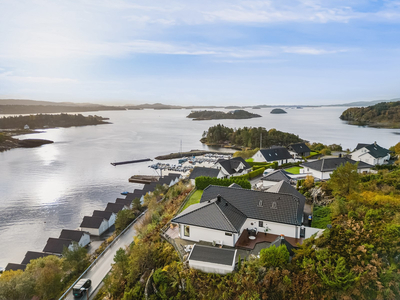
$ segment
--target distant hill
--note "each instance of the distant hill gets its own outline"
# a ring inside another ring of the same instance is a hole
[[[400,128],[400,100],[395,102],[382,102],[371,106],[365,107],[355,107],[349,108],[343,112],[339,119],[346,121],[352,125],[357,125],[374,127],[389,128]]]
[[[195,120],[203,120],[224,119],[247,119],[252,118],[261,117],[260,115],[251,113],[244,110],[235,110],[225,113],[226,112],[216,111],[210,111],[204,110],[206,111],[195,111],[190,113],[187,117],[188,118],[192,118]]]
[[[386,102],[393,102],[400,101],[400,98],[393,98],[395,99],[385,100],[381,100],[363,101],[353,102],[341,104],[329,105],[321,105],[324,106],[371,106],[379,103]]]

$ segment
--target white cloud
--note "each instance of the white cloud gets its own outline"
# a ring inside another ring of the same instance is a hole
[[[1,73],[0,74],[0,79],[14,82],[27,83],[49,84],[66,83],[76,83],[79,81],[74,79],[68,78],[47,77],[33,76],[29,76],[13,75],[13,72],[9,71]]]

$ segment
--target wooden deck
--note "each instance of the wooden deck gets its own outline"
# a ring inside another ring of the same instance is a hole
[[[256,236],[256,239],[253,240],[249,239],[249,235],[247,230],[244,230],[240,236],[238,240],[235,245],[235,248],[247,250],[253,250],[256,245],[256,244],[264,242],[271,243],[280,235],[277,235],[269,233],[266,234],[262,232],[258,232]],[[302,244],[304,239],[302,238],[295,238],[284,236],[287,242],[288,242],[295,247],[297,247],[297,243],[301,245]]]

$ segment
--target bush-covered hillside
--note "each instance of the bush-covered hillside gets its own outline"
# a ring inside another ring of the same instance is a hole
[[[261,117],[260,115],[251,113],[244,110],[234,110],[226,113],[221,111],[210,111],[204,110],[206,111],[194,111],[190,113],[187,117],[188,118],[192,118],[195,120],[202,120],[223,119],[247,119],[252,118]]]

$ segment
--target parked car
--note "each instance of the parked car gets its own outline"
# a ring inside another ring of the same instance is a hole
[[[75,298],[79,298],[83,296],[86,291],[91,287],[91,280],[86,278],[86,279],[83,278],[78,281],[73,288],[73,294]]]

